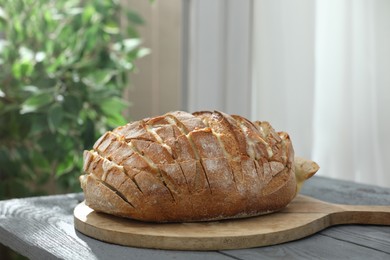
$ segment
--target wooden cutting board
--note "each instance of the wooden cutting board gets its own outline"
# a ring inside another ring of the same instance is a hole
[[[79,204],[74,211],[74,223],[77,230],[86,235],[106,242],[128,246],[148,248],[182,250],[215,250],[248,248],[278,244],[306,237],[330,226],[341,224],[361,224],[390,225],[390,206],[363,206],[332,204],[299,194],[283,211],[267,215],[243,219],[193,223],[172,223],[164,224],[140,222],[96,212],[83,203]]]

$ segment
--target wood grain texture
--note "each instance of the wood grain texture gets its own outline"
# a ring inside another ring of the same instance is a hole
[[[217,252],[184,252],[149,250],[123,247],[105,243],[87,237],[80,233],[75,231],[73,223],[73,209],[84,197],[80,194],[71,194],[73,195],[51,196],[38,198],[16,199],[0,202],[0,242],[30,259],[139,259],[170,259],[175,258],[198,259],[202,258],[219,259],[228,259],[231,258]]]
[[[73,209],[84,199],[81,194],[29,198],[0,201],[0,242],[27,257],[33,259],[174,259],[313,259],[390,259],[389,246],[389,227],[383,226],[348,225],[329,228],[309,237],[278,245],[248,249],[200,252],[190,251],[156,250],[120,246],[102,242],[84,235],[74,230],[73,215]],[[351,204],[365,204],[390,205],[390,189],[329,179],[315,176],[306,183],[302,190],[303,194],[334,203]]]
[[[380,251],[390,254],[390,227],[388,226],[385,227],[379,226],[353,225],[349,226],[343,226],[333,227],[325,230],[321,232],[321,235],[327,236],[339,240],[344,240],[344,241],[364,246]]]
[[[306,181],[301,191],[301,194],[310,196],[324,201],[341,204],[366,205],[390,205],[390,189],[376,186],[363,184],[340,180],[316,176]]]
[[[247,249],[222,251],[228,255],[241,259],[252,260],[263,259],[371,259],[389,259],[389,255],[383,252],[379,252],[373,249],[356,245],[348,242],[320,235],[315,235],[299,240],[283,244],[266,247],[254,248],[249,250]]]
[[[129,246],[163,249],[186,250],[215,250],[247,248],[272,245],[287,242],[308,236],[333,225],[357,223],[361,224],[390,225],[390,206],[370,206],[340,205],[327,203],[305,196],[299,195],[287,208],[279,212],[258,217],[201,223],[183,223],[163,224],[142,222],[113,216],[96,212],[83,203],[79,204],[74,211],[76,229],[87,235],[106,242]]]

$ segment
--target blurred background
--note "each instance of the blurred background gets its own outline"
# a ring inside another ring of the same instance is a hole
[[[316,161],[321,167],[318,175],[370,184],[390,187],[390,172],[386,167],[386,162],[390,160],[390,60],[390,0],[290,0],[237,0],[215,1],[200,0],[172,1],[156,1],[152,6],[134,0],[130,5],[137,6],[150,21],[141,29],[146,45],[153,53],[138,62],[140,71],[131,78],[138,82],[129,97],[133,105],[129,110],[131,115],[136,118],[165,113],[170,110],[181,109],[190,111],[214,109],[245,116],[253,120],[269,120],[276,130],[288,132],[292,139],[296,154]],[[143,79],[151,83],[143,85]]]
[[[318,175],[390,187],[390,174],[385,163],[390,160],[390,30],[390,0],[292,0],[288,1],[276,0],[166,0],[162,1],[132,0],[77,0],[61,1],[39,0],[0,1],[0,199],[80,191],[78,177],[82,172],[82,151],[90,148],[96,139],[104,132],[129,121],[162,114],[174,110],[217,110],[240,115],[256,120],[270,121],[276,130],[289,132],[297,154],[317,161],[321,168]]]
[[[277,131],[287,131],[291,136],[296,154],[316,161],[321,167],[317,175],[386,187],[390,187],[390,172],[386,167],[390,154],[390,0],[153,0],[0,0],[0,199],[81,191],[78,178],[82,171],[82,150],[89,149],[103,132],[130,121],[162,114],[174,110],[217,110],[241,115],[253,120],[269,121]]]

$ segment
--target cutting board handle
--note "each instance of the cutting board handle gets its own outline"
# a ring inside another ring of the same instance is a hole
[[[330,216],[331,225],[346,224],[359,224],[382,225],[390,225],[390,206],[379,206],[357,205],[338,205],[341,210],[333,213]]]

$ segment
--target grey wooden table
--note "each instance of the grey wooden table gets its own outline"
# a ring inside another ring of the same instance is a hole
[[[82,194],[69,194],[63,195],[28,198],[0,201],[0,242],[27,257],[33,259],[166,259],[316,259],[390,259],[390,226],[345,225],[329,228],[309,237],[295,241],[273,246],[236,250],[199,252],[191,251],[171,251],[146,249],[126,247],[105,243],[88,237],[75,230],[73,224],[73,209],[83,198]],[[313,177],[303,188],[302,193],[322,200],[335,203],[348,204],[390,205],[390,189],[358,184],[344,181],[338,181],[321,177]]]

